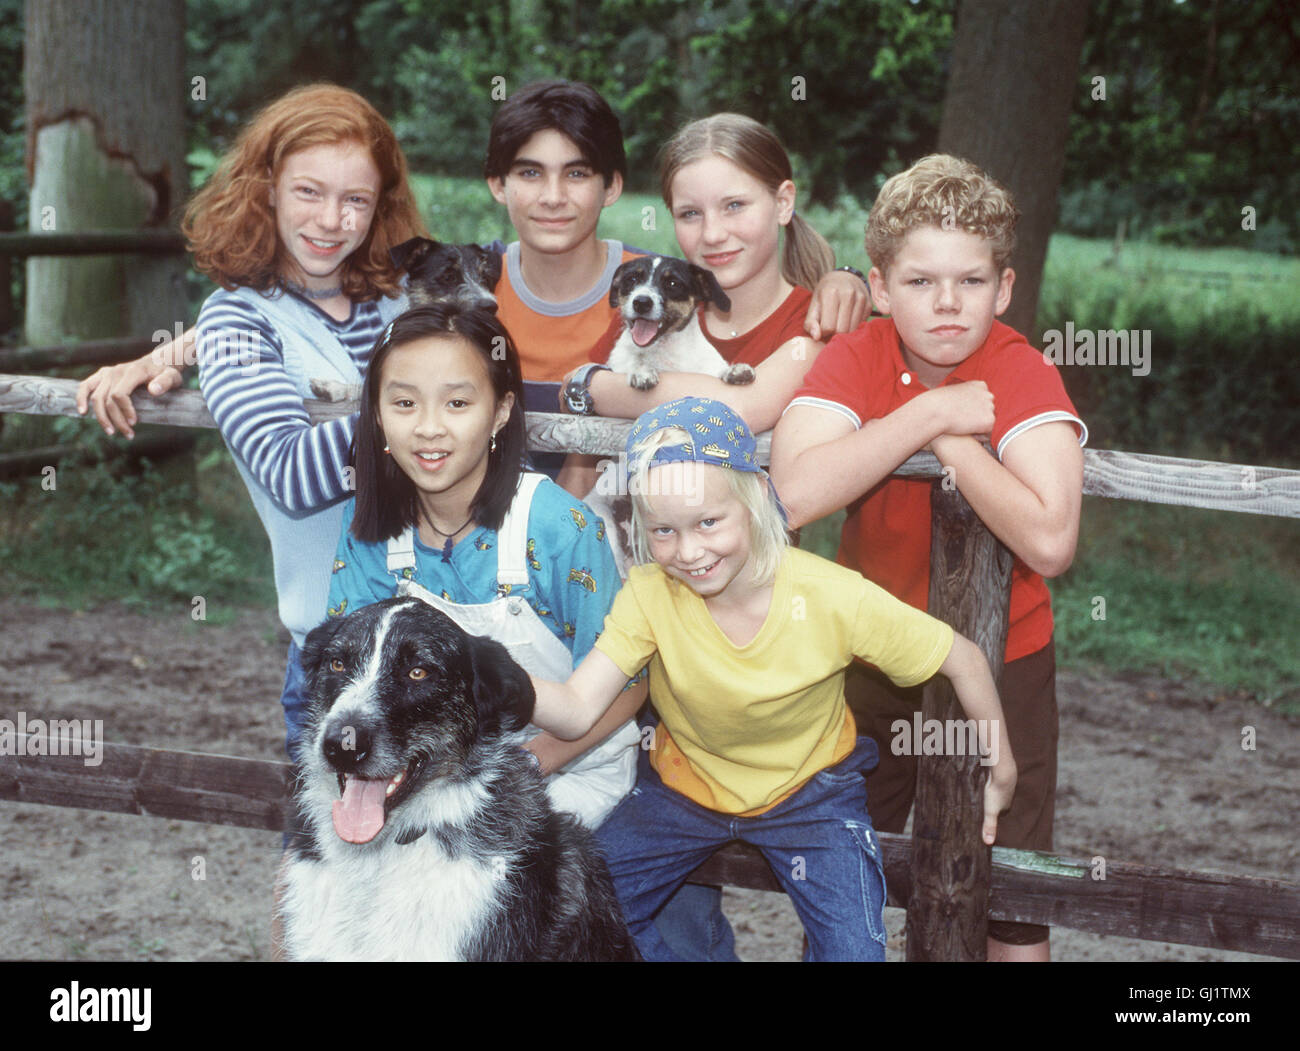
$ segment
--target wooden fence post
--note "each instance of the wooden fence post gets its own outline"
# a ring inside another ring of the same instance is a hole
[[[918,780],[913,819],[912,881],[907,914],[906,960],[985,960],[992,850],[982,842],[983,795],[986,773],[977,755],[921,755],[918,761]],[[947,476],[933,483],[931,499],[931,570],[928,611],[977,643],[988,659],[996,681],[1000,676],[1006,639],[1012,555],[986,528]],[[922,717],[927,720],[965,719],[948,680],[938,675],[924,689]]]

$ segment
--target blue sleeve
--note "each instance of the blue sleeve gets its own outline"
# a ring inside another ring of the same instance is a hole
[[[542,597],[562,628],[576,667],[592,648],[621,584],[613,554],[606,538],[604,521],[594,511],[553,483],[542,483],[534,498],[534,508],[530,516],[530,539],[536,540],[536,550],[530,554],[530,566]]]
[[[344,508],[343,525],[333,565],[327,610],[328,616],[341,616],[367,605],[392,597],[394,592],[393,582],[386,572],[386,546],[359,542],[350,532],[355,506],[354,498]]]
[[[209,410],[230,449],[286,511],[299,514],[326,505],[349,491],[345,474],[356,417],[340,418],[314,425],[283,364],[283,353],[276,331],[259,313],[234,299],[212,297],[205,303],[196,326],[200,385]]]

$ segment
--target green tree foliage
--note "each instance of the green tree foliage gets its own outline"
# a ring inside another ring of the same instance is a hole
[[[23,165],[25,124],[23,105],[22,71],[23,55],[23,0],[0,0],[0,199],[15,203],[19,217],[26,212],[27,191]]]
[[[607,0],[597,6],[570,0],[505,0],[484,6],[441,0],[231,0],[220,5],[189,3],[189,35],[195,75],[209,71],[209,99],[190,103],[201,146],[215,154],[254,107],[304,79],[329,79],[358,89],[392,119],[414,167],[477,176],[489,125],[500,96],[533,79],[556,76],[587,81],[607,96],[623,120],[634,187],[653,190],[656,150],[684,120],[728,108],[746,113],[774,127],[798,159],[805,191],[827,202],[845,190],[871,198],[879,171],[895,168],[934,145],[955,0],[901,3],[896,0],[807,0],[758,3],[748,0]]]
[[[1295,252],[1300,243],[1300,174],[1295,143],[1300,139],[1300,97],[1295,70],[1300,66],[1300,8],[1268,0],[1216,0],[1206,4],[1172,0],[1096,0],[1081,61],[1081,100],[1072,118],[1060,217],[1066,231],[1093,236],[1111,236],[1122,220],[1130,234],[1181,244],[1228,244],[1268,251]],[[1243,230],[1243,207],[1255,208],[1257,230]],[[1105,100],[1094,99],[1093,77],[1105,77]]]
[[[684,120],[720,110],[737,109],[773,126],[791,150],[803,193],[828,204],[845,194],[869,204],[882,178],[935,146],[957,0],[506,0],[480,4],[439,0],[187,0],[187,75],[205,77],[205,98],[188,100],[192,163],[200,182],[250,113],[294,84],[324,78],[356,88],[392,119],[416,169],[477,177],[497,96],[543,75],[586,80],[606,95],[623,119],[634,188],[654,193],[656,149]],[[1122,219],[1132,236],[1293,252],[1300,243],[1300,99],[1294,70],[1300,67],[1300,8],[1270,0],[1096,0],[1089,25],[1063,186],[1061,225],[1076,234],[1111,236]],[[23,0],[0,0],[0,194],[25,209],[21,80]],[[1242,231],[1242,208],[1254,207],[1257,231]],[[1106,77],[1106,100],[1091,98],[1093,76]]]

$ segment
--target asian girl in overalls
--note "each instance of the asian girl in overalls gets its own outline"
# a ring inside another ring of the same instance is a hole
[[[328,602],[330,616],[397,595],[415,595],[451,616],[464,630],[502,642],[515,660],[534,675],[567,676],[593,645],[621,582],[603,522],[585,505],[542,475],[521,469],[524,446],[522,387],[513,346],[495,314],[443,304],[409,310],[390,325],[373,349],[353,451],[358,495],[344,507]],[[609,719],[580,741],[567,742],[530,727],[521,733],[520,742],[537,757],[554,804],[594,829],[633,786],[640,735],[631,719],[646,691],[642,682],[630,685]]]

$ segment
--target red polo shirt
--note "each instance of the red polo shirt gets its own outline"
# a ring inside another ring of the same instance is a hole
[[[931,480],[888,478],[850,505],[836,558],[918,609],[928,608]],[[875,319],[848,334],[833,337],[815,361],[792,405],[804,404],[842,413],[858,428],[867,420],[883,417],[927,389],[904,362],[892,319]],[[995,398],[995,423],[991,440],[1000,459],[1006,444],[1039,424],[1061,420],[1074,423],[1084,444],[1088,433],[1066,393],[1057,368],[1012,329],[995,321],[986,341],[945,378],[944,384],[982,379]],[[1008,637],[1005,658],[1008,662],[1038,651],[1050,641],[1053,625],[1049,593],[1043,578],[1016,558],[1013,565]]]

